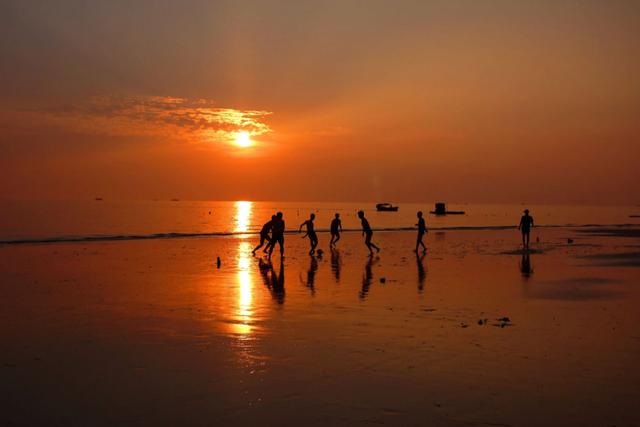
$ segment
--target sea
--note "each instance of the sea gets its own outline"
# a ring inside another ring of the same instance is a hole
[[[424,211],[428,228],[432,230],[497,229],[511,228],[517,225],[524,209],[528,207],[537,227],[576,227],[640,225],[640,206],[533,205],[517,204],[447,204],[447,210],[464,211],[463,215],[436,216],[430,213],[434,208],[434,203],[400,203],[398,212],[378,212],[374,203],[238,201],[184,201],[178,200],[132,201],[89,200],[85,201],[6,201],[0,203],[0,244],[38,243],[57,242],[230,236],[250,236],[258,233],[264,223],[278,211],[283,213],[288,231],[294,231],[312,213],[316,214],[316,228],[319,232],[328,230],[330,222],[336,213],[340,214],[345,231],[358,230],[360,225],[357,212],[362,209],[375,231],[414,229],[417,211]]]

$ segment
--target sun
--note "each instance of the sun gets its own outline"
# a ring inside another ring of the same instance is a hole
[[[253,142],[250,137],[249,133],[245,131],[241,131],[236,134],[235,139],[235,145],[242,148],[246,148],[252,146]]]

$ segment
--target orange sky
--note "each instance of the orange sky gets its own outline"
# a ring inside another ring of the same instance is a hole
[[[276,2],[220,1],[158,2],[3,1],[0,8],[0,199],[74,198],[147,199],[153,198],[372,201],[420,201],[578,203],[640,203],[637,162],[640,156],[640,3],[629,1],[380,1]],[[238,131],[250,132],[255,145],[241,150],[231,142]]]

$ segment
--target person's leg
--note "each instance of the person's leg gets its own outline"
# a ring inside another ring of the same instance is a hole
[[[525,238],[526,234],[523,230],[522,233],[522,242],[523,248],[526,247]]]
[[[265,237],[262,235],[260,235],[260,240],[259,245],[258,245],[253,249],[252,253],[255,254],[255,253],[258,249],[262,247],[265,241]]]
[[[334,247],[335,245],[340,239],[340,234],[338,233],[335,234]]]
[[[365,243],[367,247],[370,252],[371,255],[373,252],[371,245],[371,234],[367,233],[365,237]]]
[[[372,236],[373,233],[368,233],[365,241],[371,253],[373,253],[372,247],[373,248],[375,248],[377,252],[381,251],[379,250],[381,249],[371,242]]]
[[[424,252],[425,250],[425,253],[427,249],[426,246],[423,241],[424,233],[421,233],[419,237],[419,243],[422,247]]]
[[[528,230],[526,233],[526,246],[528,249],[529,245],[530,237],[530,233]]]
[[[280,251],[281,257],[284,257],[284,235],[280,235],[278,241],[280,247]]]
[[[274,249],[278,238],[274,235],[272,235],[269,244],[267,245],[269,249],[268,253],[271,255]]]

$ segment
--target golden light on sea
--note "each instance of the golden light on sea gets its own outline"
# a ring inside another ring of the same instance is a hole
[[[235,214],[235,224],[234,233],[244,233],[249,231],[249,227],[252,214],[252,207],[253,203],[249,201],[236,201],[235,204],[236,213]]]

